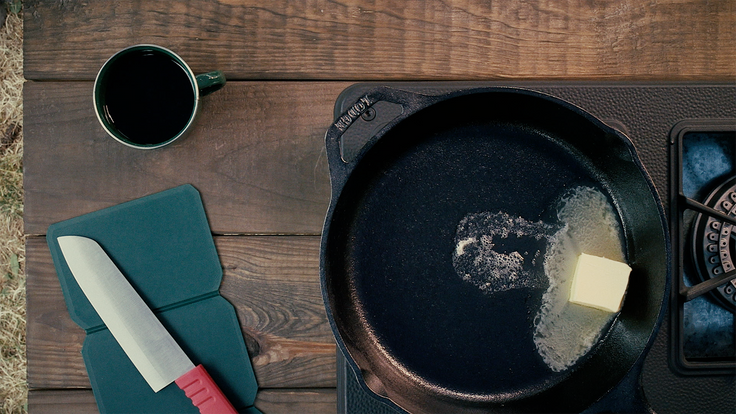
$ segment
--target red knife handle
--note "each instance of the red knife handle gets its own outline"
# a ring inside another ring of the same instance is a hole
[[[237,412],[218,387],[207,372],[204,367],[200,364],[180,377],[175,381],[178,386],[199,410],[201,414],[237,414]]]

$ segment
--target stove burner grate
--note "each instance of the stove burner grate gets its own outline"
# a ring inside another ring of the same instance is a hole
[[[733,375],[736,365],[736,236],[736,123],[730,119],[681,120],[670,132],[672,174],[670,175],[671,207],[670,220],[674,263],[670,313],[670,368],[682,375],[710,376],[715,375]]]
[[[736,259],[736,224],[720,216],[716,216],[701,212],[698,212],[693,223],[691,250],[692,257],[696,272],[701,282],[714,281],[721,281],[736,275],[734,263]],[[732,177],[721,184],[706,197],[704,205],[736,220],[736,177]],[[721,283],[711,290],[709,294],[719,304],[732,312],[736,309],[736,278],[727,282]],[[692,289],[688,292],[692,297]]]

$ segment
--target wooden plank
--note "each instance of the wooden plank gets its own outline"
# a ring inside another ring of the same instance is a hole
[[[26,266],[27,330],[26,334],[27,378],[29,389],[42,388],[89,388],[90,386],[80,351],[85,335],[84,331],[70,319],[62,294],[60,285],[44,238],[32,237],[26,240]]]
[[[337,397],[335,388],[325,389],[271,389],[259,390],[256,399],[255,406],[265,414],[322,413],[335,413],[337,406]],[[28,413],[33,414],[95,414],[99,413],[92,391],[88,389],[81,389],[77,390],[33,390],[29,392],[28,401]]]
[[[254,237],[240,236],[236,237],[216,237],[216,244],[225,274],[221,288],[222,295],[235,305],[245,336],[254,342],[249,349],[260,387],[336,387],[335,341],[324,308],[319,280],[319,261],[320,237],[304,236],[268,236]]]
[[[27,82],[24,89],[25,115],[24,123],[25,143],[24,176],[26,210],[24,216],[26,234],[44,234],[49,224],[189,182],[201,191],[213,233],[235,233],[320,234],[330,195],[328,171],[324,150],[324,135],[331,122],[335,99],[348,83],[263,82],[231,82],[222,90],[204,98],[199,119],[191,135],[164,148],[156,150],[139,150],[126,147],[107,136],[95,117],[91,101],[92,82],[39,83]]]
[[[224,272],[221,294],[235,305],[254,368],[259,386],[268,388],[299,387],[336,387],[335,344],[325,313],[319,287],[319,238],[307,236],[280,237],[272,236],[222,236],[215,239]],[[67,388],[90,388],[89,381],[80,352],[85,333],[70,319],[45,240],[38,237],[30,237],[27,242],[26,252],[28,311],[27,349],[28,361],[28,383],[30,389]]]
[[[76,389],[74,390],[30,390],[28,394],[28,414],[98,414],[99,412],[91,389]]]
[[[287,389],[274,389],[260,390],[256,397],[255,406],[265,414],[289,414],[298,413],[302,414],[333,413],[337,412],[337,391],[333,388],[326,388],[322,389],[301,389],[297,390]]]
[[[736,73],[736,2],[699,0],[623,1],[552,0],[538,1],[429,0],[406,2],[383,0],[368,2],[358,0],[272,1],[245,0],[144,2],[102,2],[38,0],[25,2],[24,41],[25,73],[26,79],[93,79],[101,64],[117,50],[136,43],[157,43],[181,53],[197,73],[221,68],[232,79],[383,79],[488,79],[511,78],[599,79],[603,78],[688,80],[701,79],[733,80]]]

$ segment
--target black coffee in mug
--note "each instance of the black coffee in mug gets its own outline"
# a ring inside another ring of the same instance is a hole
[[[193,113],[195,101],[193,81],[189,77],[185,69],[169,56],[149,50],[139,50],[121,57],[107,74],[107,86],[103,96],[106,117],[111,126],[125,136],[127,140],[135,144],[144,145],[158,144],[175,136],[184,129]]]
[[[195,77],[192,72],[179,56],[167,49],[152,45],[138,45],[122,50],[112,57],[102,67],[95,83],[95,106],[99,120],[110,136],[127,145],[138,148],[156,148],[167,144],[182,136],[189,127],[197,112],[199,96],[221,88],[225,82],[222,72],[213,72]]]

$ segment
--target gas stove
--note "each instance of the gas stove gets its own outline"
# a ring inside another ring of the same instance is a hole
[[[671,191],[676,196],[672,201],[670,218],[675,256],[675,274],[670,312],[671,340],[670,352],[674,368],[683,375],[729,374],[736,368],[734,317],[736,302],[736,140],[732,123],[719,120],[691,120],[678,123],[672,131]]]
[[[634,144],[661,197],[669,221],[673,255],[669,310],[645,359],[639,382],[653,411],[657,413],[717,413],[736,412],[736,347],[735,342],[736,276],[736,85],[729,84],[513,83],[443,83],[380,84],[417,93],[436,95],[460,89],[485,86],[505,86],[529,89],[548,94],[577,105],[628,136]],[[359,384],[352,370],[338,350],[338,413],[401,413],[397,407],[372,398]],[[359,128],[353,128],[343,136],[342,149],[348,152],[360,147],[401,112],[401,103],[378,102],[362,116]],[[335,105],[336,120],[378,84],[365,83],[352,86],[339,96]]]

